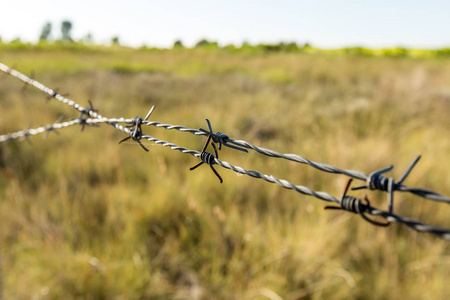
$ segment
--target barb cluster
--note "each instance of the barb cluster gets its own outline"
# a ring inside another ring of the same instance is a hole
[[[190,170],[194,170],[195,169],[204,163],[205,163],[210,166],[211,169],[218,178],[221,184],[224,181],[212,165],[215,164],[215,159],[218,159],[218,152],[217,148],[212,140],[212,135],[211,133],[208,137],[200,154],[200,157],[201,161],[193,167],[190,168]],[[214,150],[214,154],[205,151],[207,147],[210,143],[211,144]],[[211,126],[208,120],[208,124],[211,130]],[[220,150],[220,145],[219,148]]]
[[[49,100],[53,98],[67,105],[71,106],[80,113],[79,117],[66,122],[61,123],[61,119],[52,124],[36,128],[0,135],[0,143],[16,139],[25,139],[32,135],[43,133],[47,136],[52,131],[57,133],[57,129],[65,128],[79,124],[83,132],[85,126],[97,126],[102,123],[108,124],[128,135],[119,144],[129,139],[136,141],[146,152],[150,151],[141,143],[142,139],[200,158],[200,162],[189,170],[194,170],[204,163],[208,165],[222,184],[223,180],[213,165],[217,164],[226,169],[255,178],[259,178],[287,189],[293,190],[301,194],[312,196],[321,200],[338,204],[338,206],[326,206],[325,209],[338,209],[358,214],[365,220],[377,226],[387,226],[391,223],[401,223],[419,232],[429,232],[450,241],[450,229],[430,226],[419,221],[399,216],[393,213],[394,191],[408,192],[426,199],[442,202],[450,204],[450,198],[426,189],[407,187],[403,183],[417,163],[421,156],[416,158],[396,183],[394,179],[381,175],[393,169],[393,165],[368,174],[354,170],[345,170],[326,164],[309,160],[297,154],[283,154],[276,151],[256,146],[246,141],[232,139],[226,134],[219,132],[214,133],[210,122],[207,118],[208,131],[202,128],[194,129],[179,125],[174,125],[148,120],[155,107],[153,106],[144,118],[136,117],[130,119],[120,118],[106,118],[100,115],[93,107],[92,102],[88,101],[90,107],[84,107],[60,94],[57,89],[51,89],[37,81],[1,63],[0,70],[12,76],[21,80],[27,85],[33,86],[47,94]],[[307,165],[324,172],[335,174],[342,174],[350,177],[343,194],[339,199],[325,192],[312,190],[306,186],[295,185],[287,180],[279,179],[272,175],[266,175],[254,170],[247,170],[224,161],[219,161],[219,152],[223,145],[232,149],[247,153],[249,149],[269,157],[280,158]],[[206,135],[207,139],[201,151],[196,151],[144,134],[141,125],[153,126],[170,130],[174,129],[182,132],[186,132],[196,135]],[[389,210],[385,211],[372,207],[367,197],[363,199],[347,195],[348,190],[353,179],[365,181],[365,185],[352,188],[354,190],[366,188],[372,190],[380,190],[388,193]],[[367,216],[369,215],[384,218],[386,222],[381,222]],[[213,148],[214,154],[206,151],[209,144]],[[124,126],[119,123],[128,124]]]
[[[142,117],[136,117],[131,120],[132,125],[126,126],[130,128],[129,133],[129,137],[127,137],[118,142],[120,143],[119,144],[131,138],[135,141],[139,143],[139,144],[144,150],[148,152],[149,150],[140,142],[140,138],[141,140],[143,134],[141,126],[144,120],[145,120],[146,122],[148,118],[149,118],[155,107],[154,105],[150,110],[145,118],[145,119],[140,118]]]
[[[366,209],[370,207],[370,202],[366,195],[364,199],[366,202],[366,204],[363,204],[361,199],[356,197],[346,195],[351,183],[353,179],[351,178],[348,182],[346,186],[343,194],[340,200],[340,206],[336,207],[337,206],[326,206],[325,209],[339,209],[348,211],[359,214],[364,219],[370,223],[377,226],[387,226],[390,224],[389,222],[385,223],[381,223],[377,221],[371,219],[367,217],[364,213]]]
[[[86,125],[90,126],[94,126],[98,127],[99,125],[95,123],[87,123],[87,121],[92,111],[94,113],[98,111],[94,109],[91,100],[88,100],[89,106],[88,108],[85,108],[81,111],[79,116],[78,119],[80,121],[81,127],[81,131],[84,131],[84,129]]]

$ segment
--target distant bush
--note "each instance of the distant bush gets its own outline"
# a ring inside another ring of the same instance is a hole
[[[339,51],[340,52],[342,52],[346,54],[362,56],[373,56],[374,54],[373,50],[371,49],[366,48],[362,47],[351,47],[349,48],[345,48]]]
[[[120,45],[119,37],[117,36],[115,36],[111,38],[111,44],[116,46]]]
[[[197,47],[203,47],[209,45],[209,42],[205,39],[201,39],[203,40],[198,41],[195,46],[195,47],[199,48]]]
[[[450,48],[441,48],[443,49],[435,50],[435,55],[438,56],[450,56]]]
[[[242,50],[238,47],[237,47],[233,44],[229,44],[225,46],[224,45],[223,49],[229,51],[236,52]]]
[[[174,43],[172,48],[184,48],[184,46],[181,41],[182,40],[176,40]]]
[[[394,48],[381,50],[384,56],[399,57],[404,57],[409,56],[409,50],[405,48],[401,47],[396,47]]]
[[[72,42],[68,43],[64,41],[40,41],[36,43],[24,42],[23,43],[20,39],[16,39],[8,43],[4,43],[0,42],[0,50],[29,50],[50,51],[63,50],[88,52],[97,51],[101,49],[105,49],[105,46],[91,45],[87,45],[81,42]]]
[[[401,47],[378,49],[374,49],[356,46],[338,49],[324,49],[316,48],[307,43],[300,45],[294,42],[288,43],[281,42],[277,44],[261,44],[253,45],[245,42],[240,46],[229,44],[220,48],[217,42],[204,39],[200,39],[193,48],[209,50],[219,49],[230,52],[244,52],[248,54],[257,53],[274,53],[281,52],[304,53],[315,53],[333,55],[337,54],[342,55],[365,56],[365,57],[374,56],[400,58],[409,57],[416,58],[445,57],[450,57],[450,48],[434,49],[412,49]],[[92,52],[105,51],[111,46],[117,46],[114,48],[133,49],[133,48],[120,45],[118,36],[112,37],[110,45],[97,45],[92,42],[92,35],[88,34],[85,38],[78,41],[70,41],[61,39],[57,40],[41,39],[36,43],[24,42],[19,37],[9,42],[0,40],[0,50],[46,50],[50,51],[55,50],[86,51]],[[166,51],[170,49],[154,47],[149,47],[144,44],[137,50],[146,51]],[[186,49],[181,40],[176,40],[171,49]]]
[[[0,43],[0,49],[17,50],[27,49],[33,47],[33,44],[32,44],[28,42],[23,42],[19,39],[21,38],[17,38],[8,43]]]
[[[219,48],[218,43],[216,42],[211,42],[205,39],[202,39],[196,43],[195,48],[211,48],[209,49],[215,48],[213,49]]]
[[[48,40],[52,30],[52,24],[50,22],[46,22],[43,27],[41,31],[40,38],[39,36],[39,41],[46,41]]]
[[[295,52],[303,50],[303,48],[298,46],[295,42],[293,42],[287,43],[281,42],[277,44],[259,44],[256,46],[252,46],[256,49],[257,49],[261,50],[265,52]],[[249,46],[244,46],[247,47]]]
[[[72,25],[71,21],[67,20],[64,20],[61,24],[61,26],[62,40],[67,41],[73,41],[72,37],[71,36],[71,31],[73,26]]]

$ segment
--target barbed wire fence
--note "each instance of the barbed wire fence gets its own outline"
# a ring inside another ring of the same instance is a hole
[[[162,146],[188,154],[200,159],[199,163],[190,169],[193,170],[202,164],[208,164],[222,184],[222,178],[214,167],[214,164],[241,174],[276,184],[284,188],[328,202],[338,204],[334,206],[326,206],[325,209],[339,209],[358,214],[365,220],[377,226],[387,226],[393,223],[401,223],[419,232],[428,232],[446,240],[450,240],[450,229],[432,226],[426,224],[420,221],[394,214],[394,192],[407,192],[425,199],[450,204],[450,198],[428,189],[407,186],[402,184],[420,159],[420,155],[413,161],[398,181],[382,174],[392,170],[393,166],[374,171],[368,175],[360,171],[340,169],[331,165],[313,161],[296,154],[285,154],[269,149],[256,146],[246,141],[234,139],[221,132],[213,132],[210,121],[206,120],[208,129],[194,129],[179,125],[167,124],[149,120],[155,107],[153,106],[145,117],[123,118],[108,118],[101,115],[94,109],[90,101],[89,107],[85,107],[59,93],[56,89],[52,89],[8,66],[0,63],[0,70],[47,94],[49,99],[53,98],[73,108],[79,112],[78,117],[65,122],[59,120],[55,123],[32,129],[28,129],[0,135],[0,143],[16,140],[27,140],[31,136],[42,134],[47,135],[51,132],[77,125],[81,125],[83,130],[85,126],[97,126],[104,123],[112,126],[116,129],[129,135],[118,143],[130,139],[138,143],[145,151],[149,151],[140,141],[146,140]],[[254,151],[267,157],[283,159],[307,165],[321,171],[333,174],[339,174],[350,177],[343,193],[339,198],[322,191],[315,191],[305,186],[294,184],[287,180],[278,178],[269,174],[264,174],[255,170],[248,170],[225,161],[221,161],[218,154],[223,146],[242,152]],[[151,126],[168,130],[174,130],[199,136],[207,136],[206,143],[201,151],[192,150],[143,133],[142,126]],[[367,198],[362,199],[354,196],[347,195],[351,182],[356,179],[364,182],[362,186],[353,187],[352,190],[362,189],[379,190],[387,193],[388,203],[388,210],[383,210],[373,207]],[[385,219],[383,223],[379,221],[368,216],[378,216]],[[206,152],[208,145],[213,147],[214,153]]]

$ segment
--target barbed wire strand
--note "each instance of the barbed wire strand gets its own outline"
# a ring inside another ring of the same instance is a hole
[[[231,142],[245,148],[253,150],[259,153],[270,157],[281,158],[300,163],[309,165],[321,171],[330,173],[341,174],[365,181],[367,180],[368,176],[362,172],[353,170],[345,170],[329,165],[322,163],[314,162],[307,159],[299,155],[295,154],[283,154],[276,151],[256,146],[246,141],[242,140],[235,140],[228,137],[225,142]],[[177,130],[183,132],[187,132],[191,133],[195,135],[207,135],[207,133],[198,129],[194,129],[186,127],[181,125],[177,125],[167,124],[155,121],[147,121],[142,123],[148,126],[154,126],[159,128],[163,128],[169,130]]]
[[[371,177],[360,171],[354,170],[344,170],[328,164],[312,161],[297,154],[285,154],[266,148],[256,146],[244,140],[236,140],[226,137],[225,141],[230,142],[241,147],[247,148],[269,157],[280,158],[299,163],[308,165],[318,170],[334,174],[340,174],[344,175],[367,182],[369,186]],[[403,192],[409,192],[418,196],[431,200],[448,203],[450,204],[450,198],[430,190],[422,188],[416,188],[405,186],[400,183],[395,185],[395,190]],[[142,123],[148,126],[153,126],[170,130],[174,129],[183,132],[188,132],[197,135],[206,135],[205,131],[194,129],[179,125],[166,124],[154,121],[145,121]],[[379,176],[378,180],[382,180],[383,178]]]
[[[268,182],[276,184],[286,189],[293,190],[301,194],[314,197],[327,202],[332,202],[340,204],[340,200],[328,193],[320,191],[314,191],[307,187],[299,185],[296,185],[287,180],[279,179],[272,175],[266,175],[254,170],[247,170],[241,167],[233,165],[225,161],[214,158],[213,164],[214,163],[224,168],[229,169],[237,173],[264,180]],[[434,234],[446,240],[450,240],[450,229],[431,226],[419,221],[397,215],[391,212],[380,210],[370,206],[365,206],[364,212],[376,216],[381,216],[387,221],[392,223],[394,222],[404,224],[414,230],[420,232],[426,232]],[[201,152],[182,147],[166,141],[147,135],[142,135],[142,138],[155,143],[181,152],[186,153],[198,158],[201,156]]]
[[[342,174],[359,180],[366,181],[368,188],[373,189],[371,179],[384,180],[389,178],[381,176],[375,178],[360,171],[354,170],[344,170],[328,164],[312,161],[306,158],[296,154],[285,154],[266,148],[256,146],[244,140],[234,140],[225,135],[218,132],[216,137],[223,141],[225,145],[229,142],[244,148],[250,149],[269,157],[280,158],[299,163],[306,164],[318,170],[329,173],[338,174]],[[103,117],[94,110],[90,108],[86,108],[78,104],[73,100],[66,98],[55,90],[50,89],[41,83],[1,63],[0,64],[0,70],[17,78],[28,84],[33,86],[62,102],[74,108],[80,112],[88,115],[94,118],[102,119]],[[450,198],[430,190],[422,188],[415,188],[406,186],[396,182],[394,186],[395,191],[408,192],[427,199],[435,201],[444,202],[450,204]],[[208,135],[207,131],[200,129],[194,129],[179,125],[165,124],[160,122],[143,120],[142,124],[149,126],[153,126],[170,130],[174,129],[183,132],[188,132],[197,135]],[[129,130],[111,121],[109,124],[124,132],[129,134]],[[387,190],[379,189],[383,191]]]
[[[0,62],[0,70],[36,88],[49,95],[50,98],[54,98],[63,103],[72,107],[82,114],[85,114],[95,119],[107,119],[91,108],[84,107],[79,104],[73,100],[69,99],[58,93],[56,89],[55,90],[51,89],[39,82],[15,70]],[[129,130],[121,125],[113,122],[107,123],[117,129],[129,134]],[[78,119],[82,119],[81,117]]]
[[[103,123],[111,124],[114,123],[130,123],[132,119],[116,118],[104,118],[99,119],[75,119],[68,121],[60,123],[55,123],[35,128],[31,129],[28,129],[11,133],[0,135],[0,143],[7,142],[11,140],[18,139],[24,139],[30,136],[36,135],[50,131],[54,129],[61,129],[82,124],[91,125]]]
[[[56,123],[49,125],[5,135],[0,137],[0,141],[21,138],[49,131],[55,129],[65,128],[77,124],[92,124],[105,123],[109,124],[133,137],[138,134],[140,139],[145,139],[156,144],[176,150],[203,159],[202,152],[193,150],[144,134],[136,129],[129,129],[117,123],[121,122],[132,124],[138,119],[128,119],[121,118],[115,119],[109,119],[102,116],[96,112],[92,108],[85,108],[78,104],[74,101],[66,98],[55,91],[13,69],[12,69],[1,63],[0,64],[0,69],[5,72],[43,91],[62,102],[73,107],[83,114],[87,114],[95,119],[83,119],[81,116],[77,119],[61,123]],[[324,201],[339,203],[342,201],[325,192],[316,192],[307,187],[299,185],[295,185],[287,180],[279,179],[272,175],[266,175],[254,170],[247,170],[241,167],[233,165],[227,162],[221,161],[216,157],[209,157],[207,164],[217,164],[224,168],[229,169],[237,173],[264,180],[268,182],[277,184],[282,187],[288,189],[293,190],[304,195],[312,196]],[[364,205],[364,212],[376,216],[380,216],[384,218],[389,222],[395,222],[402,223],[415,230],[421,232],[430,232],[446,240],[450,240],[450,230],[443,228],[431,226],[416,220],[399,216],[390,211],[390,212],[379,210],[368,205]],[[312,162],[300,156],[293,154],[282,154],[272,150],[255,146],[245,141],[229,139],[226,135],[222,135],[222,138],[226,137],[235,144],[247,148],[254,150],[262,154],[273,157],[277,157],[317,166],[321,165],[326,169],[332,170],[334,167],[319,163]],[[167,129],[175,129],[184,132],[188,132],[198,135],[207,135],[211,134],[201,130],[191,129],[183,126],[166,124],[144,120],[140,118],[139,122],[146,125],[160,127]],[[338,170],[328,171],[347,175],[362,180],[365,176],[367,181],[370,177],[361,172],[354,171],[353,175],[347,174],[342,170],[335,168]],[[153,110],[152,108],[146,118],[146,120]],[[417,189],[424,195],[423,189]],[[436,193],[426,190],[432,194]]]
[[[224,168],[229,169],[237,173],[264,180],[268,182],[277,184],[283,188],[293,190],[301,194],[314,197],[321,200],[329,202],[334,202],[339,204],[340,200],[333,196],[325,192],[316,192],[307,187],[299,185],[295,185],[287,180],[279,179],[272,175],[266,175],[254,170],[247,170],[241,167],[232,165],[228,162],[219,160],[215,157],[213,163],[217,164]],[[415,230],[421,232],[429,232],[439,236],[444,239],[450,240],[450,230],[442,228],[430,226],[426,224],[416,220],[399,216],[395,214],[384,211],[368,206],[369,207],[365,207],[365,212],[375,216],[380,216],[384,218],[389,222],[395,222],[402,223]],[[142,134],[141,138],[162,146],[184,153],[189,154],[198,158],[201,156],[201,152],[184,147],[147,135]],[[131,122],[131,119],[125,119],[121,118],[117,119],[86,119],[87,123],[129,122]],[[71,121],[52,125],[59,129],[75,125],[80,123],[79,118]],[[30,130],[30,134],[37,134],[45,132],[46,126]],[[24,130],[20,134],[16,134],[13,138],[18,138],[26,136]]]

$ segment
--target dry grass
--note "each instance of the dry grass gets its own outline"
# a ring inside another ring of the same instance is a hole
[[[116,144],[124,136],[106,125],[99,128],[70,128],[43,141],[40,136],[32,138],[33,145],[14,142],[0,145],[0,213],[4,291],[5,299],[407,299],[444,299],[450,297],[449,244],[430,235],[417,233],[395,223],[386,230],[371,226],[355,215],[323,211],[324,203],[261,181],[218,168],[225,181],[221,186],[207,166],[190,172],[189,168],[198,162],[195,158],[149,143],[150,153],[145,153],[136,143]],[[19,51],[0,53],[1,61],[25,72],[35,71],[37,79],[64,92],[85,106],[90,98],[102,115],[111,117],[145,115],[151,105],[158,105],[151,118],[163,122],[197,128],[206,126],[204,119],[209,117],[216,131],[285,153],[297,153],[310,159],[368,173],[391,164],[397,166],[392,173],[397,179],[417,153],[424,156],[407,181],[408,185],[426,187],[450,196],[450,139],[450,60],[369,58],[333,55],[228,53],[224,51],[189,50],[158,52],[118,51],[95,53]],[[21,82],[0,74],[0,134],[54,122],[63,113],[68,119],[78,115],[55,100],[45,104],[45,97],[30,87],[23,92]],[[309,167],[225,148],[220,154],[223,160],[339,196],[346,182],[344,177],[321,173]],[[396,213],[450,228],[447,206],[425,201],[407,194],[397,194]],[[205,138],[154,128],[144,128],[145,133],[194,149],[202,148]],[[371,191],[368,195],[377,206],[386,208],[385,195]]]

